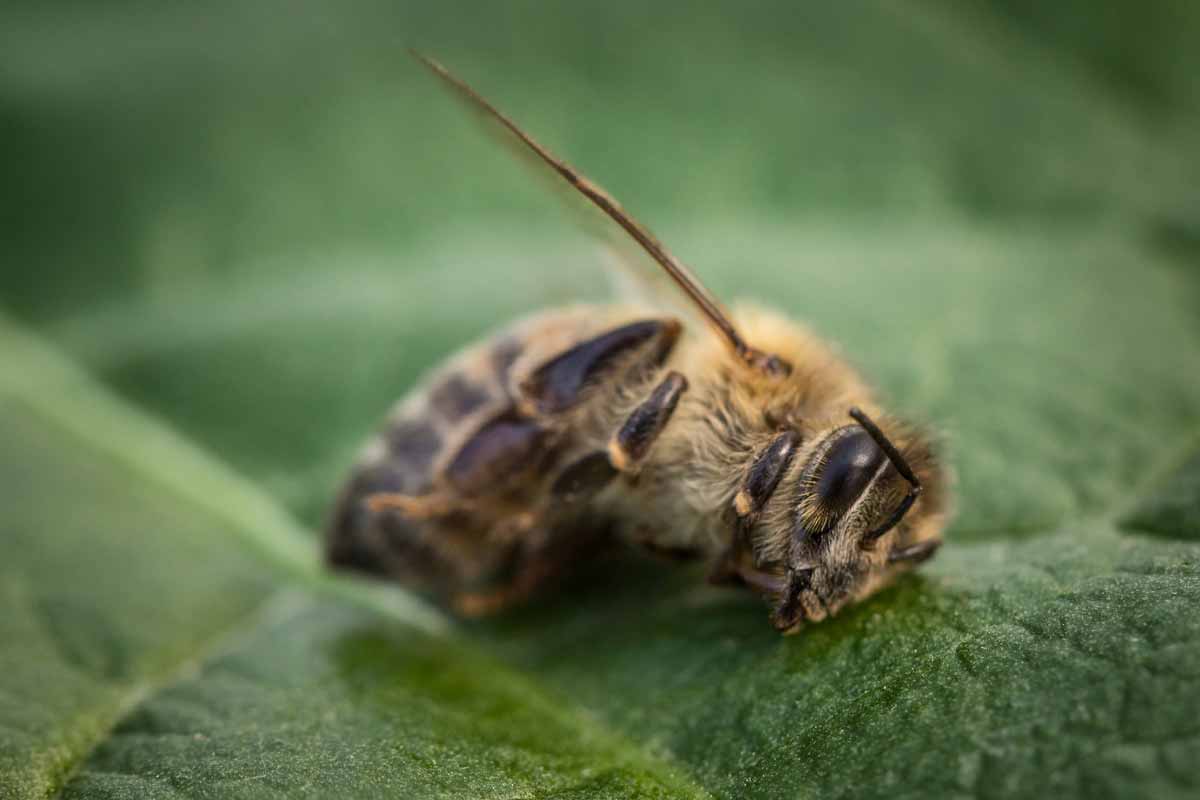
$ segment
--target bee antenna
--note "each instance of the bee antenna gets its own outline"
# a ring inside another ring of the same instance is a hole
[[[717,299],[682,262],[675,258],[649,230],[625,211],[616,199],[551,152],[462,80],[447,70],[442,64],[418,51],[410,49],[410,54],[443,81],[470,106],[508,131],[539,161],[556,173],[585,198],[620,227],[658,264],[712,325],[744,363],[773,377],[785,377],[791,373],[792,365],[781,357],[757,349],[748,344]]]
[[[863,542],[874,542],[898,524],[906,514],[922,491],[922,485],[902,455],[873,421],[857,407],[851,407],[848,413],[868,434],[884,453],[903,478],[911,485],[905,497],[886,521],[865,535]]]

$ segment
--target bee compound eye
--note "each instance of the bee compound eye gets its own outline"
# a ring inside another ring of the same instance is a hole
[[[825,459],[816,487],[816,493],[822,505],[831,511],[844,512],[861,495],[885,459],[885,454],[865,430],[857,429],[843,435],[831,448]]]

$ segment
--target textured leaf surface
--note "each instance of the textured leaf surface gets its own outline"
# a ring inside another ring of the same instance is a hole
[[[775,4],[750,10],[620,6],[356,7],[260,0],[186,9],[12,4],[0,12],[0,149],[16,168],[0,196],[0,299],[24,326],[0,325],[0,797],[402,797],[1195,796],[1200,740],[1200,203],[1200,102],[1195,81],[1200,15],[1191,3],[1066,3]],[[449,624],[403,596],[321,578],[311,536],[360,440],[422,370],[504,319],[544,305],[603,296],[602,262],[525,173],[509,163],[403,54],[400,41],[431,49],[645,217],[722,295],[769,299],[837,342],[901,410],[938,424],[958,474],[959,515],[941,555],[922,572],[862,607],[793,638],[776,637],[755,599],[704,586],[700,572],[638,561],[595,564],[547,603],[486,624]]]
[[[475,653],[365,613],[303,603],[278,621],[269,620],[248,639],[192,677],[159,694],[126,718],[88,762],[65,796],[195,797],[332,796],[431,797],[448,796],[497,797],[571,796],[617,798],[708,796],[688,781],[516,674]]]
[[[0,792],[4,797],[45,796],[53,790],[122,713],[176,671],[210,649],[261,601],[270,588],[267,573],[250,552],[211,537],[212,519],[187,501],[147,486],[140,475],[59,426],[31,404],[28,392],[13,391],[11,374],[0,382],[0,485],[4,486],[0,511]],[[38,362],[15,350],[17,334],[9,326],[0,326],[0,350],[7,368],[22,370],[21,381],[31,381]],[[44,380],[36,385],[47,391],[80,388]]]

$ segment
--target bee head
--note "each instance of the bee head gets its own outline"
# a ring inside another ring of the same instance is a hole
[[[807,433],[811,446],[804,448],[796,470],[779,467],[777,481],[785,471],[795,475],[760,521],[753,514],[741,517],[755,523],[749,546],[758,571],[754,580],[740,575],[775,603],[771,622],[782,631],[797,631],[805,620],[818,621],[881,588],[902,571],[930,557],[940,544],[939,533],[942,526],[941,470],[925,437],[893,422],[891,437],[858,409],[850,409],[851,423]],[[791,437],[799,452],[799,436]]]

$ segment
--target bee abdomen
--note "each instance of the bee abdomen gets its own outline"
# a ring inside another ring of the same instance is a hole
[[[381,492],[406,492],[421,481],[419,473],[409,472],[396,462],[360,465],[342,490],[329,523],[326,545],[326,559],[334,566],[365,573],[393,577],[407,581],[426,575],[434,564],[422,551],[421,543],[425,538],[419,524],[399,516],[374,514],[365,504],[365,498]]]
[[[375,511],[368,506],[368,498],[382,494],[420,497],[431,493],[444,479],[458,491],[487,484],[503,461],[526,456],[538,444],[536,432],[514,418],[508,426],[500,422],[471,429],[488,410],[512,406],[499,381],[485,381],[454,366],[401,402],[378,435],[365,447],[339,498],[327,530],[327,558],[335,566],[399,580],[405,584],[433,588],[458,583],[479,572],[485,555],[479,547],[459,558],[445,546],[452,523],[462,530],[468,520],[449,512],[424,519],[410,519],[399,513]]]
[[[584,512],[584,502],[564,502],[564,493],[580,501],[600,490],[618,472],[615,464],[605,474],[563,468],[602,450],[625,412],[602,398],[612,397],[610,384],[649,378],[670,350],[681,328],[675,320],[640,317],[607,309],[582,309],[545,313],[462,352],[399,403],[380,432],[364,450],[338,500],[327,533],[327,555],[332,565],[391,578],[457,601],[495,585],[521,585],[538,572],[554,530],[562,530],[565,518]]]
[[[548,314],[463,350],[397,403],[381,430],[364,448],[335,505],[326,533],[327,558],[332,565],[437,590],[476,581],[503,562],[506,554],[488,538],[500,515],[496,507],[472,505],[474,498],[514,484],[532,470],[551,468],[546,459],[552,444],[549,433],[537,420],[519,410],[513,387],[513,367],[527,352],[531,342],[551,337],[556,341],[571,340],[583,321],[577,314]],[[420,497],[446,490],[460,507],[417,520],[395,512],[377,512],[368,507],[367,500],[374,495],[390,494]],[[506,506],[510,512],[517,498],[509,497]]]

